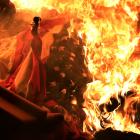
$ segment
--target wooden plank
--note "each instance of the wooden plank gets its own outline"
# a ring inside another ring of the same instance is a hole
[[[22,121],[37,120],[45,120],[47,116],[47,111],[39,106],[27,100],[19,95],[18,95],[7,90],[0,86],[0,108],[13,115]]]

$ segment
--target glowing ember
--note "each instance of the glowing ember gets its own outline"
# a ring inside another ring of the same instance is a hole
[[[140,4],[137,0],[84,0],[86,1],[72,0],[67,2],[61,1],[56,1],[50,0],[46,1],[40,0],[31,0],[29,5],[27,0],[13,0],[19,9],[24,8],[31,9],[36,11],[41,10],[42,7],[49,6],[57,9],[62,12],[70,11],[69,12],[71,15],[71,28],[69,29],[70,35],[73,30],[76,30],[81,39],[84,40],[85,44],[84,48],[85,52],[85,58],[87,66],[93,77],[93,81],[87,85],[87,89],[84,94],[84,110],[86,114],[86,119],[84,123],[83,129],[91,135],[98,130],[106,128],[111,127],[116,130],[127,131],[132,131],[136,133],[140,133],[139,126],[140,118],[139,114],[140,106],[139,108],[140,80],[140,51],[139,46],[140,36],[137,32],[137,23],[139,19],[137,17],[138,12],[138,7]],[[73,104],[76,104],[76,101],[73,101]]]

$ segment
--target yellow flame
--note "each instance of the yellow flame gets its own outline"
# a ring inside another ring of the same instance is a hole
[[[52,0],[46,0],[48,1],[44,0],[12,0],[12,1],[16,6],[17,9],[26,9],[38,12],[40,12],[43,7],[47,7],[48,8],[49,6],[50,8],[53,2]]]
[[[84,122],[83,130],[91,135],[98,130],[109,127],[111,127],[116,130],[127,131],[132,131],[136,133],[140,133],[139,126],[137,123],[134,123],[135,117],[133,108],[130,107],[133,102],[139,102],[138,100],[140,92],[140,52],[139,45],[140,36],[136,32],[138,18],[137,17],[137,7],[140,6],[140,1],[136,0],[79,0],[66,0],[68,1],[60,0],[30,0],[30,4],[28,0],[13,0],[13,1],[19,9],[30,9],[34,11],[41,11],[42,7],[49,7],[54,8],[63,13],[68,12],[71,14],[71,27],[69,28],[69,32],[76,30],[78,35],[85,43],[84,47],[86,64],[92,76],[93,81],[87,85],[87,89],[83,96],[84,100],[84,110],[86,114],[86,118]],[[111,99],[112,97],[117,100],[118,106],[113,110],[109,112],[105,106],[108,104],[112,105]],[[136,93],[132,97],[128,97],[124,94],[129,91],[133,91]],[[120,95],[125,101],[124,105],[120,111],[121,101],[119,97]]]
[[[137,13],[136,6],[139,5],[135,3],[127,4],[128,1],[124,1],[122,6],[122,1],[115,1],[110,6],[109,3],[111,1],[102,1],[100,0],[98,4],[100,4],[94,8],[94,15],[91,19],[91,16],[84,18],[86,22],[84,24],[80,32],[86,35],[86,40],[85,52],[87,65],[93,77],[93,82],[87,85],[87,89],[84,95],[85,102],[84,103],[84,110],[87,116],[84,125],[84,130],[92,135],[96,131],[104,128],[111,127],[114,129],[124,131],[132,131],[136,133],[140,133],[137,123],[135,123],[130,115],[127,111],[128,108],[119,112],[119,105],[121,107],[121,102],[119,98],[120,94],[124,99],[127,91],[135,91],[139,96],[139,83],[136,81],[140,74],[140,59],[131,59],[132,55],[135,54],[136,48],[140,39],[136,32]],[[109,112],[105,106],[109,104],[112,105],[111,98],[117,99],[118,105],[113,111]],[[128,7],[132,4],[136,9],[131,9],[134,7]],[[102,110],[100,106],[104,106]],[[124,106],[127,105],[126,101]],[[133,118],[135,119],[135,115]]]

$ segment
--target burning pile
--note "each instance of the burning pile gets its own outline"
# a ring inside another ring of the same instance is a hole
[[[37,9],[35,13],[41,14],[41,10],[43,16],[43,10],[51,8],[57,9],[60,13],[69,15],[70,21],[70,26],[66,28],[68,33],[63,36],[59,35],[55,36],[63,40],[54,42],[53,47],[53,53],[51,54],[49,59],[54,58],[53,54],[54,52],[59,55],[64,55],[63,52],[65,48],[70,49],[75,46],[79,45],[76,49],[83,47],[84,51],[84,55],[85,59],[79,62],[79,72],[84,66],[83,61],[88,68],[92,79],[91,83],[87,84],[87,88],[83,95],[84,102],[83,107],[86,114],[86,118],[83,125],[83,131],[93,135],[96,131],[110,127],[116,130],[127,131],[131,131],[136,133],[140,133],[139,127],[140,119],[139,112],[140,114],[140,103],[139,99],[140,89],[140,51],[139,47],[140,43],[140,37],[139,33],[140,29],[140,2],[137,0],[85,0],[86,1],[70,0],[66,2],[62,0],[58,0],[54,2],[53,0],[46,1],[40,0],[42,1],[33,2],[32,8],[33,12],[36,8]],[[30,9],[30,8],[26,1],[20,0],[22,1],[13,0],[19,9]],[[69,60],[73,63],[75,63],[77,55],[68,52]],[[64,83],[65,81],[66,73],[63,72],[67,69],[63,69],[59,76],[61,76]],[[66,94],[66,89],[62,86],[59,90],[56,86],[56,91]],[[59,67],[55,65],[54,69],[53,69],[56,73],[60,71]],[[84,70],[83,75],[88,75],[88,71]],[[68,92],[74,91],[73,89],[76,84],[72,85],[72,90]],[[68,86],[74,82],[69,80]],[[48,87],[51,80],[48,78]],[[74,100],[74,104],[78,104],[76,100]],[[62,60],[65,56],[58,61],[63,62]],[[65,66],[61,62],[60,66]],[[78,99],[78,95],[76,95],[76,99]],[[51,65],[51,62],[46,65]],[[61,102],[59,94],[59,101]],[[52,83],[53,86],[55,84],[57,83]],[[75,71],[74,67],[72,70]],[[73,42],[75,44],[70,44]],[[79,42],[83,42],[80,44]]]

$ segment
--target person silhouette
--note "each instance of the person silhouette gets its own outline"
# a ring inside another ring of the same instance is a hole
[[[14,69],[6,81],[5,85],[7,85],[5,87],[24,97],[37,104],[42,104],[46,96],[46,73],[45,64],[41,62],[42,43],[42,42],[38,29],[40,25],[41,18],[39,17],[34,17],[33,20],[32,29],[28,32],[25,34],[28,40],[24,40],[25,42],[27,41],[27,44],[21,44],[21,49],[23,46],[26,50],[27,47],[26,55],[21,59],[14,62],[17,62],[13,65]],[[18,58],[19,53],[16,53],[15,59],[16,58]],[[23,50],[23,48],[21,52],[22,54]]]

